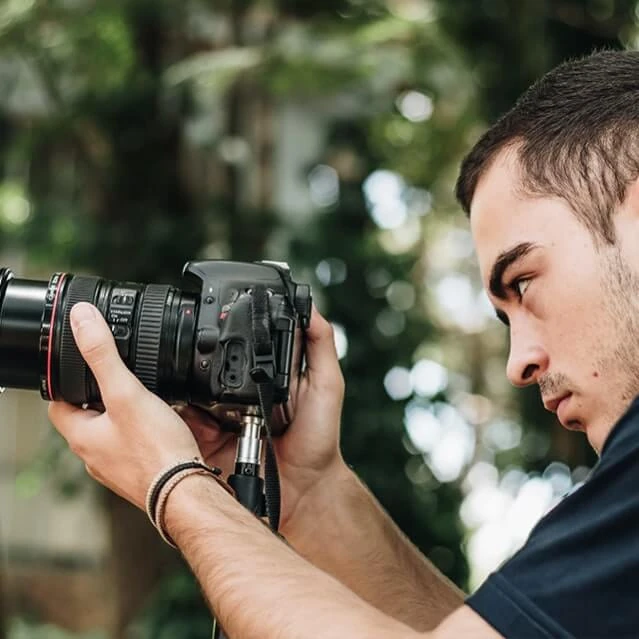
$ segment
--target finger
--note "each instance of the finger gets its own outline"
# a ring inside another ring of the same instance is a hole
[[[306,334],[307,338],[306,363],[309,370],[323,374],[341,376],[341,372],[335,344],[334,330],[331,324],[313,307],[310,324]]]
[[[85,464],[85,469],[87,473],[93,480],[98,481],[99,481],[98,477],[97,476],[92,469],[88,464]]]
[[[95,307],[85,302],[81,302],[74,305],[70,314],[71,324],[75,340],[79,350],[95,377],[101,392],[104,403],[108,410],[110,403],[119,398],[126,398],[140,391],[142,386],[125,365],[118,352],[111,332],[105,320]]]
[[[83,459],[85,452],[84,442],[87,436],[87,432],[96,435],[95,420],[101,416],[101,413],[91,410],[85,410],[76,406],[63,402],[50,402],[48,410],[48,416],[53,425],[68,443],[72,451]]]
[[[195,425],[212,428],[219,428],[219,425],[215,419],[206,411],[193,405],[187,405],[183,406],[177,407],[175,409],[182,419],[190,425]]]
[[[179,414],[190,429],[200,447],[204,447],[208,451],[215,452],[224,446],[230,439],[234,437],[233,433],[222,430],[219,425],[207,412],[193,406],[189,406],[182,409]]]

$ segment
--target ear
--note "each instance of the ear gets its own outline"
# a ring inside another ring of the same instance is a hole
[[[639,204],[639,174],[628,186],[626,190],[626,200],[634,200],[635,204]]]
[[[639,267],[639,255],[634,255],[637,253],[636,248],[639,241],[639,177],[638,177],[628,185],[625,198],[623,202],[618,208],[613,217],[613,222],[615,230],[616,243],[623,249],[628,249]]]
[[[627,186],[624,200],[618,208],[614,216],[615,222],[620,223],[623,227],[627,223],[633,221],[639,221],[639,175],[637,178],[630,182]]]
[[[635,180],[630,183],[627,187],[625,199],[620,209],[628,208],[628,212],[635,217],[639,217],[639,175]]]

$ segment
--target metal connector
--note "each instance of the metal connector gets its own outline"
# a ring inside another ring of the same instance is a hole
[[[241,464],[252,464],[259,465],[261,460],[261,451],[262,441],[261,436],[263,425],[263,420],[257,407],[250,407],[240,420],[241,432],[238,441],[236,463]]]

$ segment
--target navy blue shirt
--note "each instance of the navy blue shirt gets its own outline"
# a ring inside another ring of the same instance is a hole
[[[639,639],[639,398],[637,398],[609,435],[597,464],[585,484],[564,499],[537,524],[525,545],[475,592],[465,602],[505,637],[523,639],[575,637],[581,639]]]

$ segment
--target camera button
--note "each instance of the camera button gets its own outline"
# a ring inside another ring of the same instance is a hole
[[[113,334],[116,339],[127,339],[130,335],[130,331],[127,326],[119,325],[115,325],[111,326]]]
[[[205,354],[212,353],[217,347],[219,331],[208,328],[198,330],[197,343],[197,349],[200,353]]]

